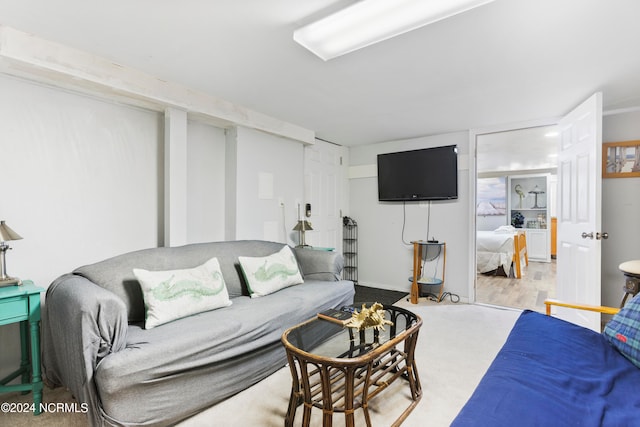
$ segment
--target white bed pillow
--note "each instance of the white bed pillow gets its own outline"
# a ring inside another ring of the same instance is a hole
[[[514,233],[518,230],[516,228],[510,225],[503,225],[494,230],[494,232],[501,234],[505,234]]]
[[[286,287],[303,283],[303,279],[298,267],[297,261],[289,246],[284,246],[280,251],[271,255],[264,257],[238,257],[252,298],[263,296],[270,294]]]
[[[142,269],[132,269],[141,286],[145,304],[145,329],[150,329],[159,325],[187,316],[231,305],[232,301],[230,300],[217,258],[213,258],[198,267],[188,269],[161,271],[150,271]]]

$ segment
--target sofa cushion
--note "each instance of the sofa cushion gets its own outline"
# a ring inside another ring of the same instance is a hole
[[[146,313],[145,322],[145,328],[150,329],[156,326],[187,316],[231,305],[232,303],[229,297],[217,258],[213,258],[196,268],[175,270],[151,271],[143,269],[133,269],[134,274],[140,283],[144,297]]]
[[[630,301],[607,323],[603,332],[611,344],[636,366],[640,367],[640,293]]]
[[[592,427],[637,425],[640,397],[637,392],[640,381],[640,370],[619,354],[603,335],[557,318],[525,310],[518,319],[506,341],[470,398],[451,425],[452,427],[489,426],[493,427],[576,426]]]
[[[299,247],[294,249],[294,253],[299,263],[304,280],[311,279],[318,280],[337,281],[341,280],[340,273],[343,269],[344,260],[342,256],[332,251],[315,250],[309,247]]]
[[[284,246],[280,251],[265,257],[254,257],[240,256],[239,261],[243,271],[251,297],[253,298],[267,295],[287,287],[303,283],[303,279],[299,270],[297,261],[291,250],[288,246]]]
[[[104,358],[96,368],[95,379],[97,388],[106,416],[127,425],[173,425],[182,418],[212,405],[258,382],[285,365],[286,357],[281,340],[282,333],[289,327],[315,316],[320,311],[353,303],[354,287],[351,281],[328,282],[310,280],[299,286],[292,286],[267,296],[259,298],[240,297],[233,299],[233,305],[183,318],[149,330],[135,324],[129,325],[126,348]],[[328,329],[336,326],[326,321]],[[141,400],[144,396],[144,404],[135,404]]]
[[[101,287],[114,293],[124,302],[127,309],[128,320],[131,322],[144,321],[145,313],[143,295],[139,284],[133,273],[133,268],[140,268],[150,270],[165,270],[191,268],[202,264],[214,256],[218,259],[230,298],[234,298],[243,295],[248,295],[238,260],[238,256],[265,256],[276,252],[282,248],[285,244],[274,242],[247,240],[191,244],[178,247],[165,247],[145,249],[120,255],[89,265],[77,268],[73,273],[84,277]]]

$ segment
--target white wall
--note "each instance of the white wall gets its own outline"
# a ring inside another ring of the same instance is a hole
[[[225,184],[225,133],[223,129],[197,122],[189,121],[188,126],[188,158],[187,183],[188,187],[187,202],[187,238],[189,243],[220,241],[225,240]]]
[[[110,103],[29,83],[0,75],[0,156],[2,168],[0,183],[0,217],[24,238],[10,244],[15,249],[7,253],[8,274],[30,280],[45,288],[58,276],[79,266],[124,252],[145,247],[157,246],[162,240],[162,123],[162,117],[157,113]],[[0,377],[19,366],[19,339],[17,324],[0,327]]]
[[[413,248],[410,241],[434,237],[447,243],[447,258],[445,291],[459,295],[463,299],[468,298],[467,272],[469,263],[469,226],[468,214],[469,210],[468,131],[448,134],[362,146],[350,147],[350,167],[376,165],[377,154],[389,152],[456,144],[459,150],[458,199],[454,201],[431,202],[430,231],[427,237],[427,215],[429,210],[426,203],[406,203],[406,222],[402,203],[379,202],[377,195],[377,177],[350,178],[350,215],[358,222],[358,263],[360,284],[410,292],[409,277],[412,273],[412,260]]]
[[[0,118],[0,152],[4,177],[0,182],[0,217],[25,239],[11,243],[14,249],[7,254],[8,273],[23,278],[29,278],[45,288],[58,276],[84,264],[93,262],[124,252],[163,244],[163,114],[125,106],[0,75]],[[303,144],[247,128],[238,130],[240,144],[239,187],[235,196],[240,204],[238,224],[239,238],[268,238],[285,242],[285,232],[294,226],[296,218],[295,201],[303,199]],[[225,130],[195,121],[188,121],[187,177],[188,243],[225,240]],[[258,185],[265,173],[273,178],[270,199],[260,198]],[[285,202],[285,209],[280,208],[279,201]]]
[[[619,306],[623,294],[622,289],[624,282],[624,277],[618,268],[619,264],[626,261],[640,259],[640,200],[640,178],[605,178],[602,184],[602,230],[609,233],[609,239],[602,242],[602,301],[604,305]],[[635,112],[605,116],[603,122],[603,142],[615,142],[631,140],[640,140],[640,112]]]
[[[0,75],[0,156],[3,174],[0,180],[0,217],[24,238],[10,244],[14,249],[7,254],[8,273],[47,288],[55,278],[80,266],[126,252],[164,245],[164,118],[162,114],[105,101]],[[295,224],[293,201],[303,197],[302,144],[254,130],[240,129],[240,188],[234,198],[240,199],[242,215],[238,223],[242,238],[263,238],[264,222],[275,221],[278,241],[284,241],[283,211],[276,206],[280,196],[289,206],[287,229]],[[186,178],[187,243],[225,240],[225,163],[226,149],[225,130],[195,121],[188,121],[187,128]],[[14,369],[19,360],[19,343],[16,324],[0,327],[0,377]],[[274,175],[274,199],[257,200],[257,172],[268,172]]]
[[[8,273],[19,277],[31,279],[45,288],[58,276],[84,264],[94,262],[124,252],[163,244],[163,114],[100,100],[7,77],[0,76],[0,121],[0,157],[2,161],[4,178],[0,180],[0,217],[25,239],[10,244],[14,249],[7,254]],[[198,122],[188,121],[187,186],[188,242],[224,240],[224,199],[225,141],[224,130]]]
[[[0,76],[0,152],[3,176],[0,180],[0,217],[25,239],[12,243],[14,250],[7,254],[9,274],[34,280],[38,285],[46,287],[55,277],[76,267],[127,251],[157,245],[162,240],[160,218],[162,165],[161,134],[161,116],[156,113],[106,102]]]
[[[237,240],[260,239],[296,244],[291,239],[292,235],[291,230],[297,222],[297,201],[302,201],[304,189],[303,156],[303,145],[298,142],[244,127],[237,127],[236,155],[238,160],[236,164],[236,204],[234,237],[226,236]]]

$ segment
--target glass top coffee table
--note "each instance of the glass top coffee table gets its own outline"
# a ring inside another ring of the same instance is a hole
[[[408,310],[393,306],[384,306],[385,318],[392,321],[394,325],[385,325],[384,330],[368,329],[360,331],[325,320],[314,318],[284,331],[282,338],[292,375],[292,390],[284,426],[292,426],[297,408],[301,403],[304,407],[302,426],[309,426],[312,407],[322,409],[323,426],[332,426],[333,413],[344,413],[347,427],[354,427],[354,411],[362,408],[367,426],[372,426],[368,410],[368,402],[384,390],[399,377],[407,380],[411,393],[411,403],[392,426],[400,425],[420,401],[422,392],[414,355],[419,329],[422,323],[421,318]],[[358,311],[362,307],[354,306]]]

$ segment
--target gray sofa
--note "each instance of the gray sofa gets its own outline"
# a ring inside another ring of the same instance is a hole
[[[171,425],[231,396],[263,379],[285,365],[286,358],[280,339],[285,329],[316,315],[318,311],[353,303],[354,287],[351,281],[340,280],[342,257],[339,253],[302,249],[293,250],[305,282],[259,298],[249,298],[237,256],[265,257],[282,249],[283,244],[263,241],[236,241],[196,244],[171,248],[153,248],[125,254],[80,268],[55,280],[47,290],[43,323],[43,361],[45,378],[50,384],[66,386],[80,402],[88,404],[91,425]],[[194,267],[213,257],[217,257],[233,305],[179,319],[150,329],[144,329],[144,302],[140,286],[132,272],[133,267],[151,270],[169,270]]]

